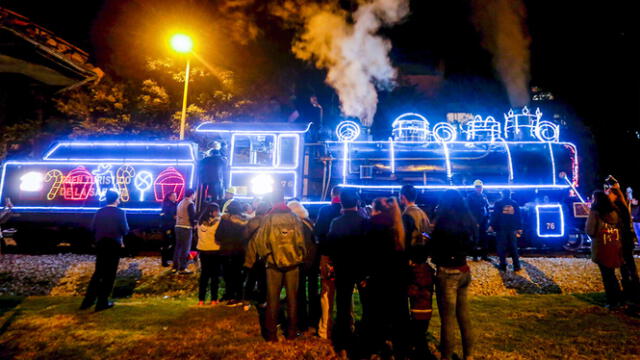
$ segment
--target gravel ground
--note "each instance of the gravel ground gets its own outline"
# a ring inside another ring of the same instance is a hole
[[[473,280],[470,287],[470,294],[478,296],[514,295],[521,294],[578,293],[601,292],[603,288],[600,275],[596,266],[589,259],[557,257],[553,258],[522,258],[524,271],[516,274],[511,271],[500,273],[494,263],[484,262],[470,262]],[[0,256],[0,295],[34,295],[73,296],[82,294],[93,270],[94,256],[69,254],[35,256],[8,254]],[[197,283],[197,275],[185,276],[169,275],[166,268],[161,267],[158,257],[138,257],[134,258],[123,258],[120,263],[116,287],[129,285],[133,296],[155,295],[178,296],[196,293]],[[640,267],[640,258],[636,258],[636,262]]]

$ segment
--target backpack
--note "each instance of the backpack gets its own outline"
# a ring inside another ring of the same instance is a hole
[[[604,266],[610,268],[616,268],[621,267],[623,263],[622,252],[622,247],[620,230],[616,226],[603,221],[603,225],[600,230],[597,239],[600,243],[599,250],[599,263]]]

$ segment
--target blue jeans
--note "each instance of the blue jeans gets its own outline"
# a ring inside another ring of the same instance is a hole
[[[176,243],[174,251],[173,262],[173,268],[179,271],[185,270],[187,266],[189,253],[191,248],[193,230],[189,228],[176,227],[175,229]]]
[[[506,268],[506,256],[508,250],[513,260],[513,267],[515,271],[521,268],[518,251],[517,242],[516,231],[496,231],[496,242],[497,252],[499,259],[499,264],[501,268]]]
[[[464,356],[466,358],[472,356],[473,338],[468,308],[467,291],[471,280],[471,276],[469,272],[465,272],[455,269],[439,267],[437,271],[436,280],[436,295],[441,322],[441,327],[440,348],[443,359],[451,359],[453,354],[454,345],[453,343],[456,320],[460,329]]]

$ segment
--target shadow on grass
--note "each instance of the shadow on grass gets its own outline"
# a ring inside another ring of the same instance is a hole
[[[511,289],[515,289],[518,294],[561,294],[562,292],[560,286],[556,283],[537,267],[525,261],[521,261],[521,266],[528,276],[528,278],[518,273],[506,271],[500,271],[501,278],[505,287]],[[499,270],[499,266],[495,263],[492,264]]]
[[[606,304],[606,297],[604,293],[600,292],[601,293],[591,293],[577,294],[573,294],[572,296],[584,302],[594,305],[604,307]]]
[[[15,309],[18,305],[22,303],[26,297],[14,296],[8,296],[4,297],[0,297],[0,317],[3,317],[6,313]],[[19,314],[19,310],[17,310],[12,313],[6,318],[0,319],[0,335],[2,335],[9,327],[17,317]]]

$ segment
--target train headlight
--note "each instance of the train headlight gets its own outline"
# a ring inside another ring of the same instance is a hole
[[[251,189],[254,194],[259,195],[270,193],[274,191],[274,180],[272,176],[267,174],[259,174],[251,179]]]
[[[32,171],[27,173],[20,177],[20,190],[27,192],[34,192],[42,190],[43,186],[44,179],[44,175],[39,172]]]

